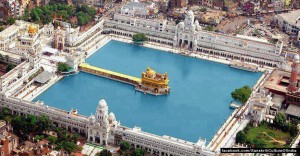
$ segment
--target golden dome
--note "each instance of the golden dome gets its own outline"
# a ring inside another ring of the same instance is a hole
[[[148,67],[146,71],[146,75],[150,77],[154,77],[154,76],[156,73],[154,70],[149,67]]]
[[[35,27],[32,23],[32,25],[30,25],[28,29],[28,33],[33,34],[37,32],[37,30],[36,25]]]

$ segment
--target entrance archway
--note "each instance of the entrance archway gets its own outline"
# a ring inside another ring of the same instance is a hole
[[[95,143],[100,144],[100,137],[96,137],[95,139]]]
[[[193,44],[194,43],[190,42],[189,48],[193,48]]]
[[[179,42],[179,47],[182,43],[182,39],[180,39]]]

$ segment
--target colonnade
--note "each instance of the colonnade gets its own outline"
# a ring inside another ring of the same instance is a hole
[[[279,64],[273,61],[269,61],[264,59],[261,59],[249,56],[238,54],[231,53],[223,51],[218,51],[211,49],[201,47],[197,47],[196,50],[198,52],[212,55],[217,56],[225,57],[226,58],[230,59],[239,60],[243,62],[255,63],[256,64],[266,66],[275,67],[279,66],[277,65]]]

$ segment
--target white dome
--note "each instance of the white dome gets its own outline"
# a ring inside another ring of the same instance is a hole
[[[189,10],[187,14],[189,16],[194,16],[194,14],[192,10]]]
[[[108,119],[112,121],[115,120],[115,116],[114,113],[110,112],[109,117]]]
[[[89,118],[90,122],[95,122],[95,118],[96,120],[95,115],[91,115]]]
[[[99,108],[103,108],[107,107],[107,104],[105,100],[103,99],[102,98],[99,102],[98,106]]]
[[[297,53],[294,57],[294,61],[297,61],[297,63],[300,59],[299,55]]]
[[[194,25],[192,25],[192,30],[195,30],[196,26]]]
[[[184,28],[184,22],[180,22],[178,25],[179,28]]]

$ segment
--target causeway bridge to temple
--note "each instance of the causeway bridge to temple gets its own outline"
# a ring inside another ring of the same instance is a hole
[[[108,70],[93,66],[90,65],[86,63],[83,63],[79,65],[79,70],[84,72],[99,76],[110,79],[125,83],[135,86],[139,85],[141,83],[141,79],[139,78],[124,74]]]

